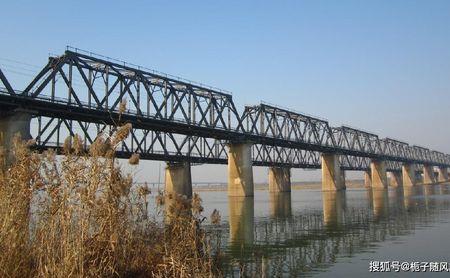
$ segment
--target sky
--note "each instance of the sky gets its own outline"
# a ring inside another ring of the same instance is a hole
[[[347,125],[376,133],[382,137],[394,138],[440,151],[450,153],[450,129],[448,123],[450,115],[450,1],[441,0],[419,1],[410,0],[384,1],[123,1],[1,1],[0,20],[0,65],[16,88],[23,89],[35,71],[45,64],[50,53],[60,54],[69,45],[144,66],[231,91],[235,104],[239,107],[264,101],[327,119],[332,126]],[[226,181],[226,166],[209,166],[193,166],[193,181]],[[142,162],[135,171],[138,180],[158,181],[159,162]],[[293,180],[319,179],[320,171],[293,170]],[[267,181],[267,169],[258,167],[255,171],[255,182]],[[14,67],[11,60],[28,64]],[[28,76],[16,72],[23,72],[24,68],[30,72]]]

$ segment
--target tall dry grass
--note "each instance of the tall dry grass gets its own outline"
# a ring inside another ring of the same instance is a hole
[[[64,144],[64,156],[60,157],[52,150],[40,154],[30,151],[29,145],[34,142],[23,142],[16,136],[11,150],[0,149],[0,277],[209,277],[221,275],[219,268],[219,245],[212,242],[220,242],[202,227],[201,200],[196,194],[191,201],[176,195],[156,199],[161,204],[165,203],[167,220],[164,224],[155,221],[148,213],[150,190],[146,187],[134,187],[132,177],[121,169],[114,155],[117,147],[129,134],[132,125],[121,125],[111,136],[100,135],[86,152],[84,144],[79,136],[69,137]],[[140,160],[135,154],[128,162],[135,166]]]

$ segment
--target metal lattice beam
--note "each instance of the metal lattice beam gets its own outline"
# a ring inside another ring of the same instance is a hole
[[[0,70],[0,76],[4,89],[0,91],[0,106],[2,110],[18,108],[28,109],[37,116],[50,118],[69,129],[73,124],[114,126],[119,117],[124,121],[132,124],[135,130],[164,142],[171,142],[185,148],[202,141],[205,146],[210,146],[213,142],[253,142],[256,155],[255,163],[283,163],[317,168],[319,153],[335,153],[343,157],[342,164],[350,169],[366,169],[369,159],[380,159],[394,162],[392,167],[396,169],[399,163],[413,163],[448,167],[450,163],[450,156],[445,154],[391,139],[380,139],[377,135],[350,127],[330,127],[327,121],[267,104],[245,107],[243,114],[239,113],[230,94],[213,88],[184,81],[138,67],[92,55],[67,50],[64,55],[49,58],[48,62],[22,93],[15,92]],[[192,156],[184,154],[177,146],[177,152],[173,153],[163,149],[161,156],[165,155],[167,159],[184,159]],[[134,136],[131,143],[142,148],[142,143],[148,140]],[[137,151],[127,144],[122,151],[124,155]],[[127,109],[119,115],[123,102],[127,102]],[[196,160],[212,157],[203,152]],[[48,141],[42,140],[41,148],[45,148]],[[87,141],[95,138],[95,134],[89,134]],[[214,157],[220,160],[224,157]]]
[[[144,160],[179,161],[189,161],[195,163],[228,164],[227,141],[201,137],[132,128],[129,137],[117,148],[117,156],[121,158],[128,158],[135,152]],[[83,140],[86,151],[100,133],[110,135],[116,130],[114,126],[103,124],[37,116],[32,121],[32,136],[36,141],[36,149],[41,151],[49,149],[55,149],[61,154],[66,137],[79,135]],[[292,148],[276,147],[268,145],[254,144],[252,148],[252,160],[254,166],[271,166],[295,168],[302,168],[321,169],[320,153],[311,151]],[[367,170],[370,166],[370,159],[358,157],[341,156],[341,167],[345,170]]]

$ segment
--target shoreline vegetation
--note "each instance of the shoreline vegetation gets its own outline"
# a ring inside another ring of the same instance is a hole
[[[201,200],[196,193],[191,200],[175,195],[163,196],[160,192],[156,199],[158,209],[149,212],[148,196],[151,192],[147,186],[133,186],[132,175],[124,172],[115,158],[115,150],[128,135],[132,127],[128,124],[119,125],[110,135],[100,134],[87,151],[80,137],[76,135],[65,140],[62,158],[51,150],[40,153],[29,150],[34,141],[23,142],[17,135],[13,141],[11,151],[0,147],[0,277],[220,277],[220,233],[204,229]],[[210,220],[213,225],[220,222],[220,216],[216,210]],[[139,164],[139,156],[133,155],[128,162],[133,165]],[[164,222],[157,221],[158,215],[164,215]]]

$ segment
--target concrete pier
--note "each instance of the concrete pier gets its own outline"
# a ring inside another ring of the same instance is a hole
[[[338,155],[334,154],[328,154],[324,153],[321,155],[322,177],[322,191],[337,191],[345,189],[344,184],[342,180],[342,175],[340,167]]]
[[[181,163],[167,163],[165,171],[165,193],[167,194],[174,193],[185,196],[188,198],[192,198],[192,184],[190,163],[186,162]]]
[[[16,111],[7,112],[0,117],[0,143],[8,152],[11,148],[13,139],[16,134],[20,135],[21,139],[26,140],[31,139],[30,129],[31,115],[30,111],[22,110],[14,110]]]
[[[433,166],[429,165],[424,165],[423,168],[423,183],[426,184],[433,184],[435,183],[435,179]]]
[[[371,164],[372,183],[372,187],[375,188],[387,188],[388,184],[387,177],[386,166],[385,161],[377,160],[372,160],[370,166]]]
[[[369,169],[368,171],[364,171],[364,182],[365,188],[371,188],[372,186],[372,179],[371,172]]]
[[[270,167],[269,170],[269,192],[275,193],[278,192],[290,192],[291,190],[291,172],[290,168],[274,167]]]
[[[400,172],[390,172],[390,186],[395,187],[401,187],[403,185],[402,180],[402,173]]]
[[[228,155],[228,196],[245,197],[249,197],[254,195],[254,191],[253,172],[252,165],[251,148],[252,144],[248,143],[233,143],[228,146],[229,150]]]
[[[448,173],[448,168],[446,167],[439,167],[438,172],[438,181],[441,182],[447,182],[449,180]]]
[[[402,165],[402,175],[403,185],[404,187],[411,186],[415,186],[416,184],[415,168],[415,164],[406,164]]]

